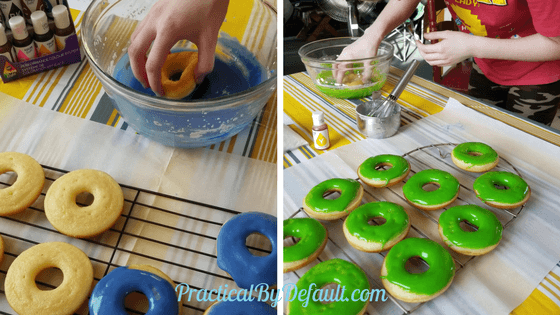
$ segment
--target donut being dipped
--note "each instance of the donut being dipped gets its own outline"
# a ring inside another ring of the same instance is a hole
[[[198,63],[198,53],[193,51],[181,51],[183,52],[172,53],[168,55],[161,71],[161,81],[164,92],[164,97],[172,99],[180,99],[184,98],[192,93],[196,87],[195,74],[195,70]]]

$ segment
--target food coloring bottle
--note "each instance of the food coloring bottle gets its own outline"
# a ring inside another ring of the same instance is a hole
[[[56,52],[56,45],[53,32],[50,30],[47,18],[46,13],[42,11],[34,11],[31,15],[32,22],[35,34],[34,38],[38,53],[39,57],[45,56]]]
[[[313,139],[315,148],[321,150],[327,150],[330,146],[330,140],[329,136],[328,127],[324,120],[324,113],[319,111],[312,114],[313,125],[312,129]]]
[[[16,60],[14,50],[12,45],[10,41],[8,41],[3,24],[0,24],[0,55],[4,56],[8,58],[8,61],[12,62]]]
[[[13,45],[15,49],[16,58],[20,62],[30,60],[38,57],[37,55],[34,42],[33,40],[27,31],[24,18],[20,16],[15,16],[17,17],[12,17],[9,21],[9,23],[13,33]]]
[[[57,47],[59,51],[64,49],[66,45],[66,41],[69,36],[75,34],[75,30],[73,25],[71,22],[68,10],[65,5],[58,5],[52,8],[52,13],[54,18],[55,26],[55,39]]]
[[[19,16],[23,16],[23,14],[20,0],[0,0],[0,10],[2,14],[5,21],[8,22],[12,17]],[[5,26],[9,28],[10,28],[9,24]]]
[[[31,16],[33,12],[40,11],[45,11],[45,8],[43,0],[20,0],[23,13],[23,15],[26,20],[29,24],[32,24]]]

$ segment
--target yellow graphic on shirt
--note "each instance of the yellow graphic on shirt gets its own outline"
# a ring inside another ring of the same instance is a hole
[[[322,135],[324,134],[320,133],[317,138],[316,144],[317,146],[322,147],[326,145],[326,141],[327,139]]]
[[[490,5],[505,6],[507,5],[507,0],[478,0],[479,3],[488,4]]]
[[[451,7],[457,16],[459,18],[472,34],[479,36],[487,36],[487,31],[485,26],[481,22],[477,15],[473,15],[470,10],[462,8],[456,5],[451,4]]]

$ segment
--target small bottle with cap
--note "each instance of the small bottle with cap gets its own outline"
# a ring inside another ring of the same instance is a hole
[[[68,10],[65,5],[57,5],[53,7],[52,12],[55,24],[55,39],[58,51],[65,49],[67,38],[75,33],[74,25],[71,22]]]
[[[313,126],[312,131],[314,144],[315,148],[321,150],[327,150],[330,146],[330,139],[327,125],[324,119],[324,113],[319,111],[312,113]]]
[[[13,41],[12,43],[14,47],[17,60],[20,62],[29,60],[37,58],[37,54],[34,42],[27,30],[24,18],[20,16],[16,16],[9,19],[10,28],[12,29],[13,37]]]
[[[3,24],[0,24],[0,55],[3,56],[7,57],[8,61],[12,62],[16,60],[15,58],[15,54],[14,49],[11,43],[7,38]]]
[[[56,52],[56,45],[53,32],[50,30],[46,14],[44,11],[36,11],[31,14],[31,18],[35,34],[34,38],[38,53],[39,57],[45,56]]]

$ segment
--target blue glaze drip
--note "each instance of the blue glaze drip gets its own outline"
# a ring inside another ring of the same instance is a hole
[[[255,315],[276,315],[277,311],[269,305],[263,302],[255,300],[251,301],[236,301],[234,296],[230,300],[222,301],[213,305],[207,315],[244,315],[248,314]]]
[[[219,233],[217,243],[217,262],[219,267],[230,274],[238,286],[245,289],[250,289],[252,285],[256,286],[262,283],[272,286],[276,285],[277,279],[277,246],[276,242],[277,236],[277,218],[268,214],[257,212],[249,212],[237,215],[224,224]],[[261,233],[270,240],[272,247],[272,252],[266,256],[255,256],[249,252],[246,246],[246,238],[253,233]]]
[[[118,267],[101,279],[94,288],[89,301],[89,310],[91,315],[127,315],[124,306],[125,297],[132,292],[139,292],[145,295],[149,302],[150,306],[146,315],[156,315],[160,314],[173,315],[178,314],[179,308],[176,294],[172,285],[167,281],[156,275],[142,270],[130,269],[126,267]]]

